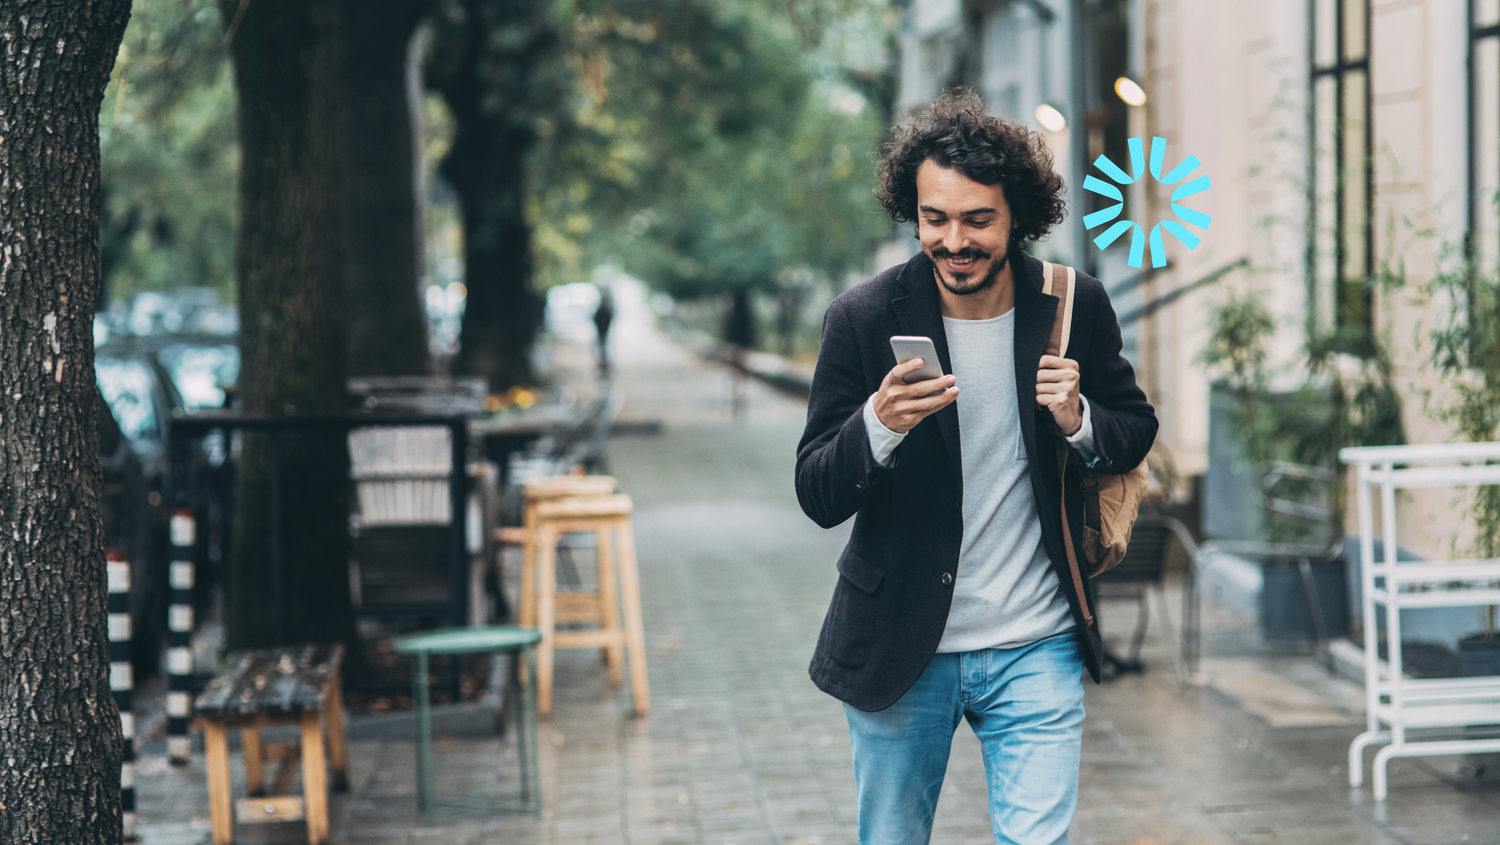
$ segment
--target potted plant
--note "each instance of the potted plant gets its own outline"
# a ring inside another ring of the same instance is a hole
[[[1439,305],[1438,323],[1431,335],[1431,362],[1448,389],[1448,397],[1434,409],[1439,417],[1453,424],[1459,435],[1473,443],[1500,439],[1500,272],[1482,269],[1475,250],[1466,248],[1464,258],[1453,271],[1438,273],[1426,288],[1431,302]],[[1481,629],[1458,640],[1461,675],[1468,676],[1500,675],[1500,615],[1494,605],[1481,608]],[[1468,511],[1476,530],[1471,553],[1477,558],[1500,559],[1500,484],[1477,487]]]
[[[1337,451],[1345,446],[1404,443],[1399,398],[1392,382],[1390,360],[1372,332],[1347,329],[1322,332],[1310,323],[1302,361],[1289,378],[1273,379],[1267,364],[1266,344],[1276,330],[1275,321],[1258,297],[1231,292],[1213,314],[1209,344],[1199,359],[1224,374],[1216,389],[1233,397],[1233,432],[1239,441],[1239,459],[1255,471],[1248,492],[1259,501],[1251,545],[1331,548],[1342,533],[1345,494]],[[1264,563],[1261,603],[1262,635],[1273,640],[1309,640],[1315,635],[1302,576],[1291,566],[1296,560],[1268,553],[1251,555]],[[1313,570],[1328,636],[1348,634],[1349,618],[1343,557],[1315,560]],[[1273,392],[1272,382],[1290,380],[1294,387]]]

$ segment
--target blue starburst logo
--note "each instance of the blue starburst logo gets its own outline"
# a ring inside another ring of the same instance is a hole
[[[1084,221],[1085,228],[1091,230],[1120,216],[1124,206],[1124,197],[1118,186],[1088,174],[1083,185],[1085,190],[1115,200],[1115,204],[1085,216]],[[1152,265],[1156,269],[1165,265],[1166,259],[1162,235],[1163,228],[1192,251],[1202,241],[1175,218],[1159,222],[1151,228],[1149,237]],[[1132,169],[1128,175],[1106,156],[1100,155],[1093,164],[1118,185],[1130,185],[1142,177],[1145,160],[1142,137],[1134,137],[1127,140]],[[1207,190],[1212,186],[1206,174],[1177,187],[1172,194],[1170,208],[1177,218],[1205,230],[1209,227],[1211,216],[1177,204],[1181,200]],[[1141,269],[1145,239],[1142,225],[1127,219],[1118,221],[1093,240],[1101,252],[1128,230],[1132,235],[1128,266]],[[1201,163],[1191,155],[1163,177],[1161,173],[1166,145],[1165,138],[1152,137],[1149,171],[1152,178],[1164,185],[1173,185],[1190,175]]]

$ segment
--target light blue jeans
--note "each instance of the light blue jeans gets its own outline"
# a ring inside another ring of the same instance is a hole
[[[913,686],[891,708],[871,713],[845,705],[849,725],[858,798],[859,838],[861,845],[924,845],[929,842],[954,732],[964,716],[982,743],[994,837],[998,845],[1065,845],[1076,804],[1084,710],[1083,661],[1078,633],[1071,631],[1016,648],[936,654]]]

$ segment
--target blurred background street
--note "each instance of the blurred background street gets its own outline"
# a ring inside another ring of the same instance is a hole
[[[1146,500],[1126,562],[1102,576],[1108,682],[1089,688],[1081,799],[1072,839],[1090,845],[1449,845],[1500,837],[1500,0],[99,0],[15,13],[24,55],[95,51],[90,62],[6,66],[0,153],[0,232],[66,233],[43,262],[0,242],[0,485],[30,510],[0,535],[0,603],[26,625],[1,628],[0,730],[15,725],[16,772],[41,771],[67,742],[122,755],[122,830],[150,844],[331,841],[826,845],[856,840],[849,745],[840,704],[815,690],[806,672],[850,526],[818,530],[795,502],[792,469],[829,302],[919,251],[912,223],[893,222],[873,195],[881,152],[904,122],[944,92],[965,87],[1028,132],[1066,185],[1067,217],[1025,250],[1095,276],[1110,296],[1128,360],[1160,419]],[[933,841],[992,842],[976,741],[960,727]],[[422,812],[419,792],[522,799],[526,702],[537,695],[540,809]],[[52,670],[63,654],[115,698],[77,731],[32,718],[23,701],[81,696]],[[0,803],[55,813],[40,779],[0,780]],[[108,602],[109,663],[97,632],[44,623]],[[110,765],[67,769],[95,797],[117,791]],[[51,116],[86,103],[66,140]],[[431,734],[438,757],[431,779],[415,736]]]
[[[709,845],[846,845],[857,841],[848,737],[841,704],[814,688],[805,671],[836,575],[833,566],[849,526],[823,532],[802,515],[792,494],[791,471],[806,405],[758,382],[751,384],[744,418],[732,416],[730,374],[655,331],[637,285],[625,284],[620,295],[615,384],[627,397],[621,418],[660,420],[659,435],[622,434],[609,442],[609,466],[635,498],[653,708],[646,720],[629,716],[628,689],[609,686],[594,651],[560,652],[555,714],[540,726],[544,815],[448,812],[430,829],[416,812],[412,726],[409,715],[355,716],[351,723],[352,792],[334,798],[335,843],[705,843]],[[1397,763],[1392,797],[1382,808],[1345,785],[1344,750],[1362,723],[1360,689],[1348,678],[1331,677],[1305,648],[1266,646],[1252,617],[1209,604],[1203,676],[1184,688],[1173,668],[1173,641],[1154,619],[1143,652],[1148,671],[1088,688],[1080,809],[1071,840],[1081,845],[1420,844],[1491,842],[1500,826],[1500,794],[1493,765],[1483,778],[1462,758]],[[440,708],[437,717],[439,785],[458,794],[516,789],[513,738],[496,740],[488,704]],[[160,740],[147,744],[139,773],[142,841],[154,845],[207,842],[206,793],[199,761],[173,770]],[[976,739],[960,725],[937,818],[934,843],[990,843],[985,779]],[[553,347],[556,379],[585,391],[594,385],[592,349],[564,342]],[[1123,649],[1136,619],[1133,601],[1106,604],[1105,631]],[[242,842],[299,842],[299,824],[241,826]],[[1166,607],[1180,624],[1176,577]]]

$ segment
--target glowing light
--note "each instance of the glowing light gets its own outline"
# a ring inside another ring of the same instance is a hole
[[[455,305],[465,300],[467,295],[466,287],[461,282],[453,282],[446,286],[446,295],[450,304]]]
[[[1133,107],[1143,106],[1147,100],[1147,94],[1135,81],[1123,76],[1117,79],[1114,84],[1115,91],[1122,101]]]
[[[1035,115],[1039,123],[1047,130],[1053,132],[1059,132],[1066,128],[1067,122],[1063,114],[1051,105],[1044,103],[1036,108]]]

